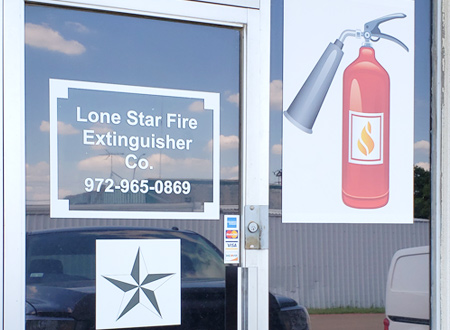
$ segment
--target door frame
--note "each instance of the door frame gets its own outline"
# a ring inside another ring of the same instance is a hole
[[[2,14],[0,18],[2,22],[2,51],[0,55],[3,64],[1,86],[3,92],[0,96],[3,105],[2,128],[2,138],[7,143],[1,143],[3,154],[3,187],[1,200],[3,212],[2,253],[3,294],[1,319],[4,329],[24,329],[25,321],[25,275],[26,193],[25,129],[25,46],[24,29],[25,3],[49,5],[98,10],[115,13],[135,14],[146,16],[240,28],[242,32],[241,55],[241,209],[260,207],[268,210],[269,166],[269,111],[270,79],[270,0],[260,0],[255,8],[187,0],[130,0],[125,2],[120,0],[29,0],[3,0]],[[248,274],[253,274],[251,294],[245,303],[250,313],[245,327],[261,330],[268,329],[268,248],[264,247],[245,249],[245,237],[242,241],[241,267],[254,269]],[[263,222],[268,218],[268,214],[262,214]],[[241,221],[243,233],[246,221]],[[263,234],[268,230],[267,226],[261,229]],[[240,215],[245,218],[245,213]]]

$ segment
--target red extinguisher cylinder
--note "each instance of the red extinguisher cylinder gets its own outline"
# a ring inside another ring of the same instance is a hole
[[[376,59],[374,49],[364,45],[360,50],[359,57],[345,69],[343,80],[343,117],[342,172],[342,199],[347,206],[364,209],[380,208],[386,205],[389,199],[389,138],[390,96],[390,80],[387,72]]]

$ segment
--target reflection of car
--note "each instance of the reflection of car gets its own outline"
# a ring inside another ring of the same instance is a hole
[[[64,330],[88,330],[95,329],[95,245],[96,239],[181,239],[181,283],[182,325],[177,327],[164,327],[160,329],[189,329],[193,330],[224,329],[224,289],[225,285],[224,278],[225,268],[221,252],[211,243],[197,233],[176,230],[129,228],[101,228],[87,229],[57,230],[27,234],[27,293],[26,314],[27,330],[53,329]],[[292,299],[271,294],[269,299],[270,311],[270,328],[274,330],[309,330],[309,316],[306,310]]]
[[[430,267],[429,248],[428,246],[417,247],[398,250],[394,255],[392,259],[388,275],[386,290],[386,317],[384,321],[385,330],[428,330],[430,325],[429,276]]]

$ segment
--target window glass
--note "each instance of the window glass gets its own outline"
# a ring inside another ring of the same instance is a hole
[[[241,29],[155,18],[28,4],[25,11],[26,114],[27,254],[27,329],[48,329],[136,328],[149,325],[138,320],[147,313],[154,325],[188,329],[207,329],[212,324],[224,325],[225,266],[223,262],[223,216],[239,214],[240,74]],[[109,267],[125,263],[124,271],[111,271]]]
[[[224,280],[224,265],[220,250],[210,242],[200,236],[183,232],[174,232],[137,229],[106,230],[100,229],[92,230],[88,229],[78,230],[73,229],[68,231],[45,233],[29,233],[27,240],[27,284],[46,282],[49,286],[56,281],[69,282],[74,282],[82,280],[95,280],[95,256],[96,248],[95,243],[97,239],[128,238],[181,238],[181,277],[188,279],[211,279]]]
[[[430,142],[431,20],[431,1],[415,1],[415,77],[414,114],[415,118],[414,147],[414,173],[415,177],[414,198],[414,223],[405,225],[393,224],[306,224],[282,223],[281,201],[283,177],[282,150],[282,131],[283,109],[282,99],[283,77],[283,1],[272,1],[271,106],[270,173],[270,290],[294,299],[309,311],[311,318],[311,328],[316,330],[335,329],[352,329],[354,323],[356,329],[383,329],[383,321],[387,314],[386,287],[390,262],[396,251],[406,248],[429,245],[430,221]],[[426,276],[422,276],[423,283],[408,282],[418,286],[418,292],[429,285]],[[418,309],[429,310],[427,299],[421,299]],[[426,265],[430,265],[428,253],[421,256]],[[427,267],[415,270],[417,274],[429,271]],[[318,159],[328,152],[320,150]],[[299,186],[298,190],[308,190],[308,186]],[[309,45],[299,42],[305,51]],[[416,306],[411,306],[408,311],[414,313]],[[391,329],[396,329],[391,319]],[[322,201],[322,205],[326,208],[326,201]],[[401,315],[405,317],[414,317],[414,315]],[[420,320],[422,325],[429,321]],[[297,150],[301,154],[301,144]],[[410,269],[410,274],[415,272]]]

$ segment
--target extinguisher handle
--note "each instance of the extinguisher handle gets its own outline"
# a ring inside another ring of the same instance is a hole
[[[388,21],[394,19],[400,18],[404,18],[407,16],[402,13],[395,13],[397,14],[392,14],[385,16],[379,18],[371,21],[364,24],[364,38],[368,41],[370,40],[375,42],[379,40],[379,38],[383,38],[394,42],[402,46],[405,50],[409,51],[408,47],[402,42],[398,39],[390,35],[382,33],[379,27],[380,24]]]
[[[409,48],[402,42],[398,39],[392,36],[386,34],[380,33],[376,33],[378,34],[372,34],[371,40],[374,41],[378,41],[378,39],[373,40],[374,36],[376,38],[382,38],[390,40],[394,42],[395,42],[401,46],[407,51],[409,51]]]

